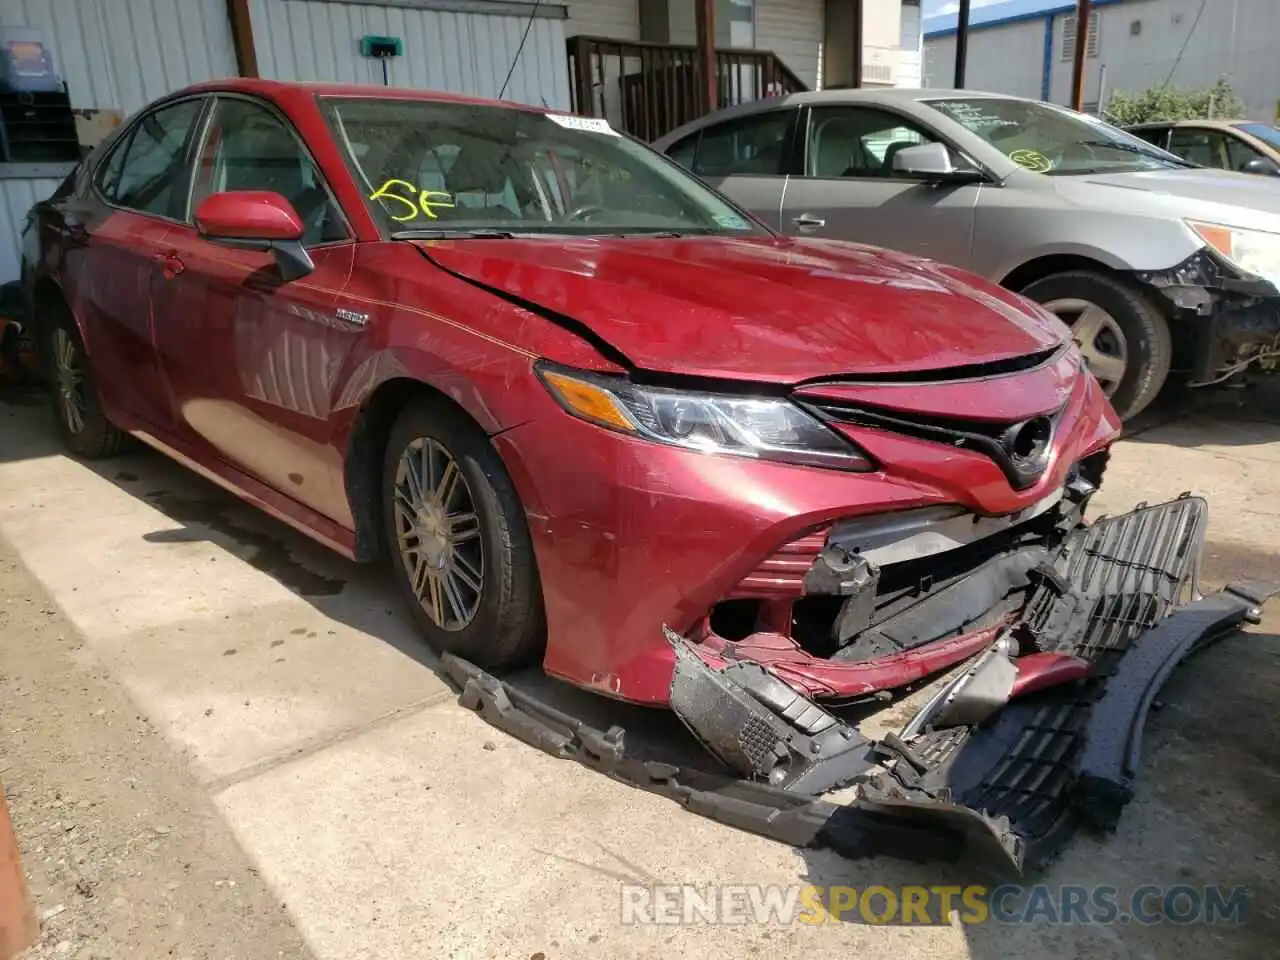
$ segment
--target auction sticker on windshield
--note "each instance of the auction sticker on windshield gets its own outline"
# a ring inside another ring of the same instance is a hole
[[[597,133],[613,136],[620,136],[609,124],[606,119],[557,114],[547,114],[548,119],[562,127],[568,129]]]

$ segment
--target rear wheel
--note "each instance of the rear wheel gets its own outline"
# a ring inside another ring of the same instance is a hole
[[[48,352],[48,366],[51,376],[51,396],[59,433],[66,448],[79,457],[93,459],[113,456],[119,453],[127,436],[108,420],[102,406],[87,354],[74,321],[63,309],[49,319]]]
[[[1116,278],[1092,271],[1073,271],[1051,275],[1033,283],[1021,291],[1071,327],[1084,359],[1122,419],[1132,419],[1155,399],[1167,380],[1172,358],[1171,336],[1165,316],[1141,291]]]
[[[392,429],[383,464],[383,514],[394,574],[418,624],[433,648],[456,654],[489,669],[515,666],[535,658],[544,637],[542,594],[523,509],[501,460],[483,433],[456,410],[441,402],[419,401],[406,408]]]

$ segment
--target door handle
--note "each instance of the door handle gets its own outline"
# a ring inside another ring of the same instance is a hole
[[[175,251],[153,255],[152,260],[163,268],[163,272],[166,279],[171,279],[185,270],[185,264]]]
[[[793,223],[802,230],[813,230],[825,226],[825,219],[807,213],[803,213],[793,218]]]

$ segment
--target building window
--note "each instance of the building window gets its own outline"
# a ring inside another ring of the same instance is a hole
[[[1076,29],[1076,18],[1074,14],[1063,17],[1063,35],[1061,48],[1063,61],[1073,61],[1075,53]],[[1098,11],[1092,11],[1090,18],[1086,48],[1086,56],[1090,58],[1098,57],[1100,20]]]

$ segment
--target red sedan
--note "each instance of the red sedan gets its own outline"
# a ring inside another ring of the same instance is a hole
[[[229,80],[184,89],[148,107],[100,146],[29,220],[23,276],[53,375],[58,422],[68,448],[85,458],[110,454],[131,434],[358,562],[390,556],[393,574],[430,645],[489,670],[541,658],[546,673],[616,698],[674,707],[720,757],[730,751],[680,701],[681,662],[727,677],[733,665],[761,667],[792,696],[849,699],[900,686],[985,650],[1024,612],[1047,566],[1076,532],[1120,425],[1061,322],[1024,299],[955,269],[874,248],[777,236],[669,161],[596,119],[419,91]],[[1083,678],[1089,659],[1060,650],[1053,660],[1022,657],[1017,692]],[[1197,513],[1167,545],[1183,549],[1200,527]],[[1185,548],[1168,575],[1184,577]]]
[[[186,89],[151,106],[99,148],[40,210],[28,274],[59,387],[58,420],[70,450],[89,457],[112,452],[132,433],[358,561],[396,554],[395,572],[430,643],[494,668],[544,654],[547,672],[625,699],[664,703],[673,661],[660,627],[763,648],[760,657],[785,660],[813,692],[847,695],[901,682],[865,682],[863,664],[821,618],[827,595],[804,591],[804,578],[833,526],[891,526],[910,509],[957,517],[1015,517],[1058,501],[1070,469],[1114,440],[1118,424],[1058,322],[1011,294],[944,267],[862,247],[778,238],[656,154],[596,123],[542,111],[416,92],[228,81]],[[1041,430],[1020,462],[998,442],[966,449],[952,441],[968,429],[992,438],[1022,423]],[[964,641],[917,657],[933,669],[977,649]],[[902,423],[898,430],[860,422],[860,406]],[[920,435],[936,421],[947,442]]]

